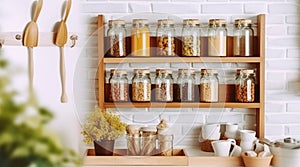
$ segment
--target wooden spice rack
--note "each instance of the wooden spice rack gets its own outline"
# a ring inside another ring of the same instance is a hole
[[[98,104],[100,108],[151,108],[149,107],[158,108],[248,108],[255,109],[256,113],[256,130],[258,138],[263,138],[265,134],[264,130],[265,124],[265,92],[264,94],[265,86],[265,14],[261,14],[257,16],[257,35],[255,38],[255,57],[233,57],[229,56],[225,57],[131,57],[117,58],[105,57],[104,15],[98,15],[98,46],[99,64],[98,68],[99,86],[99,91]],[[130,102],[126,103],[121,103],[105,102],[105,72],[106,64],[110,64],[114,63],[118,64],[125,63],[162,63],[160,62],[179,63],[247,63],[255,65],[258,84],[257,86],[258,90],[257,100],[253,103],[248,103],[228,102],[228,101],[216,103],[202,103],[198,102],[188,103],[181,102],[161,103],[157,102],[139,103]],[[189,160],[190,161],[189,165],[219,165],[243,165],[240,158],[203,157],[199,156],[200,157],[190,157]],[[228,49],[227,55],[232,55],[233,46],[232,45],[232,37],[228,37]],[[99,161],[98,165],[102,165],[103,161]],[[205,48],[205,44],[201,46]]]

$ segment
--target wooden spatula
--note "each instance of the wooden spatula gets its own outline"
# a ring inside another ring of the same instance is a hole
[[[70,0],[68,0],[67,3],[65,10],[65,13],[63,18],[62,21],[59,22],[57,33],[54,44],[60,47],[60,72],[62,88],[61,101],[62,103],[66,103],[68,100],[65,88],[66,79],[65,75],[65,70],[64,51],[64,45],[66,44],[68,36],[68,33],[66,23],[71,7],[72,1]]]
[[[28,49],[28,53],[29,57],[28,61],[29,75],[29,80],[30,98],[34,97],[33,96],[33,79],[34,71],[33,52],[33,47],[37,47],[38,43],[38,27],[36,23],[41,10],[43,4],[43,0],[38,0],[36,6],[33,18],[32,19],[26,26],[23,34],[22,43],[24,47],[25,45]]]

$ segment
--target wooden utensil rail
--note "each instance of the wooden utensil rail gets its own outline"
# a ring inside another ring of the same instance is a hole
[[[23,33],[21,32],[4,32],[0,33],[0,45],[5,46],[22,46],[22,35],[19,35]],[[56,34],[53,32],[40,32],[39,35],[39,41],[38,46],[47,47],[47,46],[51,47],[55,47],[55,45],[53,41],[54,37]],[[68,34],[73,34],[68,37],[68,40],[66,44],[67,47],[73,47],[77,45],[78,45],[79,35],[75,35],[78,33],[71,32]]]

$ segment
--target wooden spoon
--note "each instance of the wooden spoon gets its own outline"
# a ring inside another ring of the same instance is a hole
[[[43,4],[43,0],[38,0],[37,3],[34,14],[33,18],[26,26],[23,34],[22,43],[24,47],[25,45],[28,49],[28,53],[29,57],[28,61],[29,71],[29,82],[30,96],[32,99],[33,95],[33,76],[34,72],[33,51],[33,47],[37,47],[38,43],[38,27],[36,23],[41,10]]]
[[[68,100],[67,95],[65,89],[65,85],[66,79],[65,75],[65,70],[64,51],[64,45],[65,45],[67,41],[68,33],[66,23],[71,7],[72,1],[70,0],[68,0],[67,5],[65,10],[65,14],[63,20],[59,22],[57,33],[54,44],[60,47],[60,72],[62,88],[61,101],[62,103],[66,103]]]

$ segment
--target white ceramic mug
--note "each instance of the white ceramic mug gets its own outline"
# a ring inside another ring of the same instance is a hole
[[[202,127],[201,134],[202,132],[202,137],[203,139],[214,140],[219,140],[220,138],[221,133],[220,132],[220,124],[204,124]]]
[[[240,130],[239,133],[240,131],[240,135],[241,141],[246,141],[251,142],[249,141],[254,142],[252,141],[256,140],[256,136],[255,138],[256,132],[252,130]]]
[[[215,154],[215,156],[221,156],[226,157],[230,156],[230,149],[232,145],[236,145],[236,141],[233,139],[229,139],[227,140],[223,140],[213,141],[212,144],[213,149]]]
[[[238,130],[238,126],[239,128],[238,124],[234,123],[236,124],[229,123],[226,123],[226,132],[233,132],[231,133],[239,131]]]
[[[226,130],[225,135],[226,137],[232,139],[236,139],[237,137],[237,132],[227,132]]]
[[[253,150],[257,153],[264,151],[264,144],[259,143],[259,140],[256,140],[254,147],[255,149]]]
[[[255,144],[257,140],[257,139],[252,140],[254,141],[245,141],[241,140],[240,145],[240,146],[242,149],[242,151],[253,151],[254,149]]]
[[[231,157],[237,157],[241,156],[242,152],[242,148],[239,146],[235,144],[233,147],[233,148],[230,154]]]

